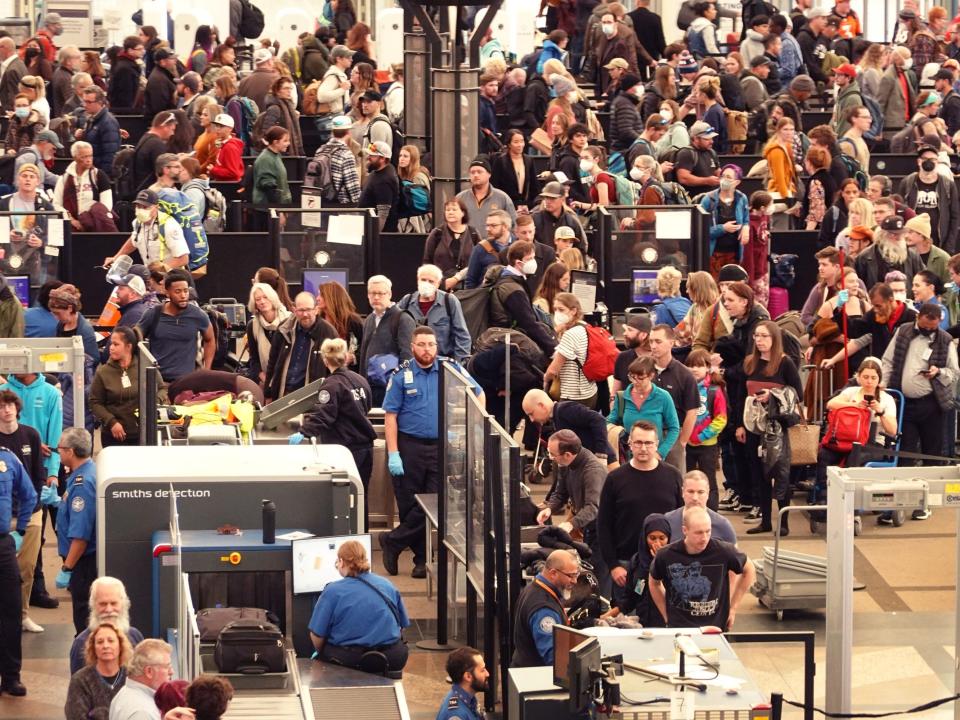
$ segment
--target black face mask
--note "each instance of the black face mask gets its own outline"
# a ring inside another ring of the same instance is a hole
[[[935,330],[931,329],[925,328],[918,326],[917,329],[918,333],[923,336],[928,337],[932,336]]]
[[[25,56],[28,61],[40,55],[41,51],[37,48],[30,47],[25,50]]]
[[[927,158],[923,160],[920,164],[921,169],[926,172],[932,172],[936,166],[936,162],[932,159]]]

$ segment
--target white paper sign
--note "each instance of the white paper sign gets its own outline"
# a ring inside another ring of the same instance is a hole
[[[48,245],[44,247],[44,254],[53,257],[58,257],[60,252],[59,248]]]
[[[327,232],[327,242],[355,245],[361,245],[364,233],[364,216],[357,214],[344,214],[330,216]]]
[[[10,243],[10,216],[0,216],[0,243]]]
[[[657,239],[689,239],[691,235],[691,212],[686,210],[678,211],[668,211],[658,210],[656,213],[656,235]]]
[[[303,209],[316,210],[320,210],[322,205],[320,196],[303,192],[301,196],[301,206]],[[301,214],[301,224],[305,227],[321,228],[322,223],[322,214],[305,212]]]
[[[63,232],[63,221],[56,219],[52,219],[48,222],[47,233],[48,233],[47,242],[48,246],[57,247],[63,247],[64,243]]]

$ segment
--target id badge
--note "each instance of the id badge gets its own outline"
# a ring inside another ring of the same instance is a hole
[[[923,353],[921,357],[923,361],[929,361],[932,355],[932,348],[928,347]]]
[[[405,370],[404,373],[404,384],[412,384],[414,381],[413,374],[411,370]]]
[[[132,387],[131,381],[126,372],[121,375],[121,385],[123,389],[128,389]]]

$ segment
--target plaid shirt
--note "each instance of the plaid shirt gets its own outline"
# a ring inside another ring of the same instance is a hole
[[[344,204],[356,204],[360,198],[361,188],[357,163],[353,154],[349,147],[339,140],[332,139],[321,147],[319,151],[330,156],[330,171],[333,184],[337,192],[337,202]]]

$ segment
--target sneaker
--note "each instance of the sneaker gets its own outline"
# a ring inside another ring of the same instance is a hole
[[[44,628],[36,623],[28,616],[23,618],[22,623],[22,627],[23,631],[33,633],[40,633],[44,632]]]
[[[887,525],[891,526],[894,524],[893,519],[892,513],[884,512],[877,518],[877,525]]]
[[[744,522],[751,523],[759,521],[761,517],[761,512],[759,506],[753,506],[744,518]]]
[[[734,491],[730,488],[726,488],[719,502],[722,504],[728,503],[734,496]]]
[[[719,506],[720,510],[735,511],[740,505],[740,500],[738,496],[735,492],[732,492],[729,498],[720,501]]]
[[[927,509],[917,509],[912,512],[912,520],[925,520],[929,519],[932,515],[931,511]]]
[[[738,505],[737,511],[743,513],[751,514],[755,512],[759,514],[759,507],[742,503]]]

